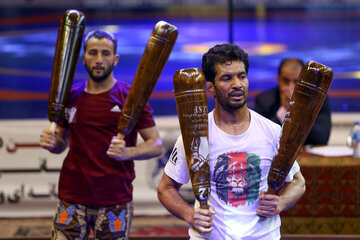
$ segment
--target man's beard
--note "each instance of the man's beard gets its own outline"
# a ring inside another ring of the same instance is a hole
[[[104,68],[104,73],[101,75],[94,75],[93,73],[93,69],[90,68],[90,66],[86,65],[85,66],[88,73],[91,78],[92,79],[96,82],[99,83],[105,80],[112,72],[114,67],[114,62],[112,65],[105,69]]]
[[[230,94],[228,94],[228,98],[223,97],[216,89],[216,95],[219,103],[224,109],[229,110],[231,111],[240,109],[244,106],[246,105],[248,96],[246,92],[242,90],[238,90],[242,92],[243,96],[243,100],[238,102],[233,102],[232,104],[229,100],[230,98]]]

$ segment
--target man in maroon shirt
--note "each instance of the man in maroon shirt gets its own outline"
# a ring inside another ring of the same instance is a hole
[[[117,138],[117,124],[130,87],[127,83],[116,80],[113,75],[113,67],[117,65],[119,57],[116,53],[117,39],[110,33],[104,31],[96,30],[87,34],[84,45],[84,53],[82,59],[89,75],[87,81],[77,83],[72,87],[66,108],[64,121],[59,123],[54,134],[46,128],[40,136],[40,145],[53,153],[62,153],[69,145],[69,151],[65,159],[60,173],[59,188],[59,202],[53,224],[52,239],[87,239],[90,229],[94,229],[95,239],[127,239],[133,214],[132,193],[133,188],[132,183],[135,177],[133,160],[142,160],[158,156],[163,153],[162,142],[153,118],[153,112],[149,105],[146,106],[133,131],[122,140]],[[136,145],[137,136],[138,132],[144,140],[143,144]]]

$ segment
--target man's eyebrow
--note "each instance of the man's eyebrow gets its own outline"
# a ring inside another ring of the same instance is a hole
[[[228,77],[234,75],[229,73],[225,73],[221,75],[220,74],[220,78]]]
[[[239,71],[241,72],[231,73],[225,73],[222,75],[220,76],[230,76],[239,75],[246,74],[246,71]]]
[[[288,81],[290,81],[290,79],[286,77],[283,77],[283,80]]]

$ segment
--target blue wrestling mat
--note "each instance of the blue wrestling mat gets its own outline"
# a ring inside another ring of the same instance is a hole
[[[317,14],[270,17],[260,21],[255,18],[235,18],[233,28],[233,41],[250,54],[249,84],[249,108],[253,107],[254,98],[259,92],[272,87],[276,85],[277,66],[283,57],[298,57],[305,61],[313,60],[333,68],[334,74],[334,79],[329,92],[331,108],[333,112],[355,112],[360,110],[360,14],[339,13],[335,14]],[[14,19],[0,22],[0,119],[47,118],[47,102],[58,28],[61,15],[44,17],[32,15],[25,18]],[[154,108],[155,116],[176,114],[176,109],[172,81],[174,72],[183,68],[201,67],[202,54],[210,47],[217,43],[228,42],[229,29],[227,19],[185,19],[162,17],[132,19],[109,17],[105,20],[93,17],[87,20],[86,32],[98,28],[112,31],[118,38],[118,52],[120,56],[119,62],[114,71],[115,78],[131,83],[147,42],[156,23],[160,20],[164,20],[178,27],[179,34],[175,46],[150,99],[150,104]],[[86,80],[87,74],[80,59],[78,63],[74,82]],[[213,105],[213,101],[209,99],[210,109]]]

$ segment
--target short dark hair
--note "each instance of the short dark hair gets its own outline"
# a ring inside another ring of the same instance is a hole
[[[106,31],[100,30],[93,30],[86,35],[84,43],[84,51],[86,51],[87,43],[91,38],[101,39],[105,38],[110,40],[113,42],[114,46],[114,54],[116,54],[117,48],[117,38],[111,33]]]
[[[297,62],[300,66],[301,64],[301,68],[304,64],[304,63],[301,59],[295,58],[284,58],[286,59],[282,59],[278,68],[278,75],[282,74],[281,73],[282,68],[284,64],[291,61],[294,61]]]
[[[203,56],[202,61],[202,70],[204,74],[206,81],[213,82],[216,76],[215,65],[218,63],[222,64],[231,61],[236,61],[238,60],[243,62],[245,66],[246,73],[248,73],[249,67],[249,61],[248,54],[244,50],[233,44],[226,43],[224,44],[216,45],[208,50]]]

